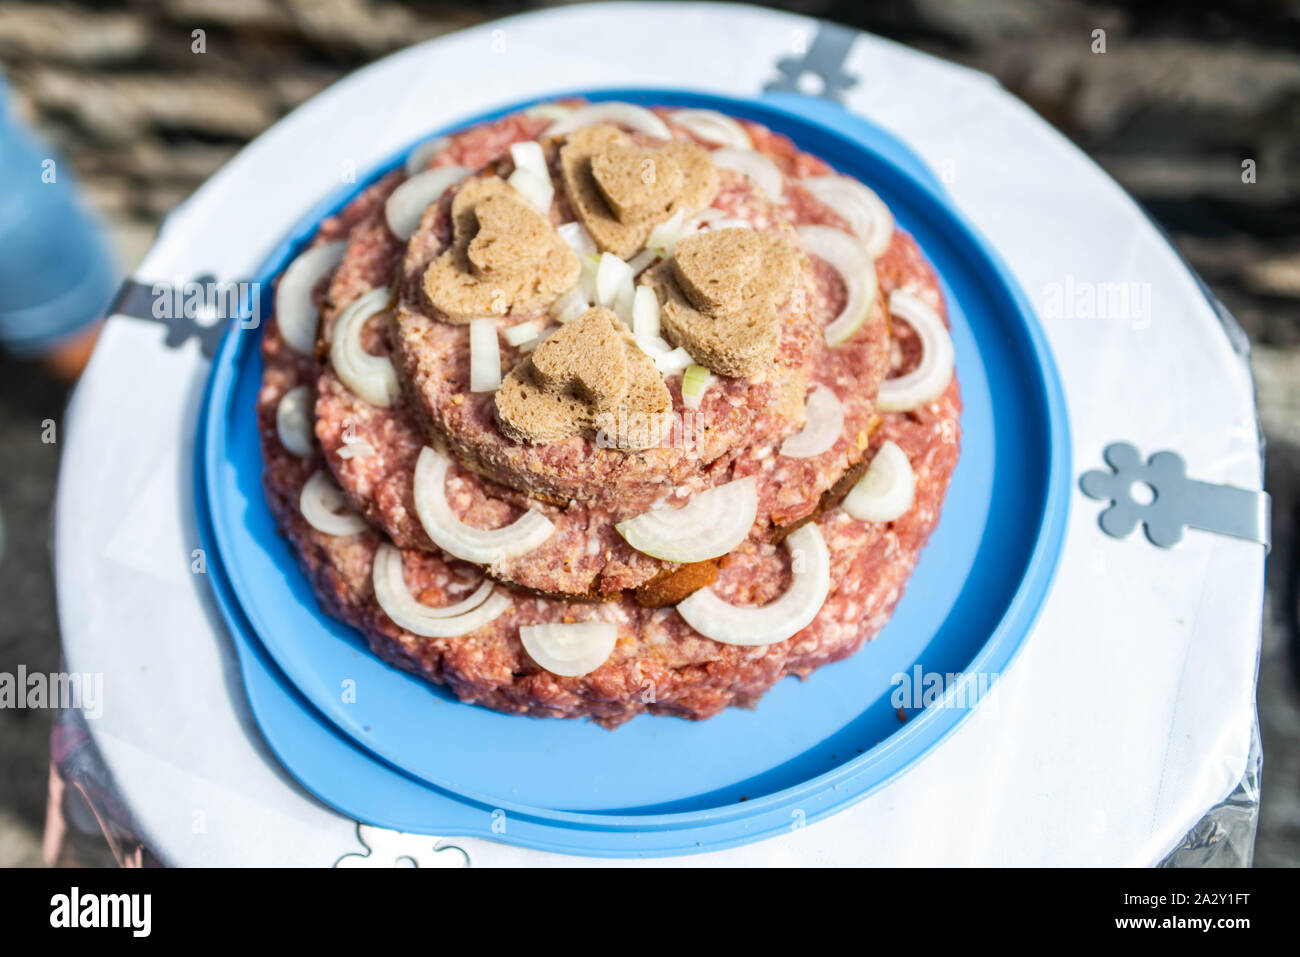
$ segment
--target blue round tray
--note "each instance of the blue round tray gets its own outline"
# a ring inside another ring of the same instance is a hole
[[[761,122],[877,190],[936,267],[947,299],[964,402],[962,452],[939,524],[888,627],[859,653],[802,681],[780,681],[753,711],[732,709],[704,723],[642,715],[613,733],[586,722],[521,718],[459,703],[451,694],[389,667],[370,654],[361,635],[323,614],[262,497],[260,451],[253,408],[261,376],[257,331],[232,325],[213,364],[201,420],[196,465],[200,522],[220,605],[240,650],[250,700],[272,747],[295,775],[319,797],[359,820],[404,830],[471,835],[564,852],[611,856],[682,853],[725,847],[775,833],[831,813],[878,788],[936,746],[970,711],[963,706],[912,708],[903,724],[892,699],[897,674],[965,675],[947,690],[946,702],[962,699],[964,681],[993,680],[1008,664],[1026,637],[1050,583],[1064,534],[1070,489],[1069,441],[1063,396],[1049,351],[1026,300],[1005,265],[951,204],[939,183],[910,150],[882,130],[828,102],[780,93],[750,100],[675,91],[638,89],[575,93],[590,98],[716,109]],[[266,283],[290,261],[323,219],[404,158],[405,151],[307,214],[255,278]],[[467,127],[521,108],[528,100],[465,121]]]

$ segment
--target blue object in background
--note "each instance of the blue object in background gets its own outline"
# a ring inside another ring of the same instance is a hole
[[[0,345],[20,356],[40,355],[89,325],[105,311],[117,286],[117,272],[99,224],[78,202],[71,170],[18,126],[6,108],[6,86],[0,78],[0,251]]]

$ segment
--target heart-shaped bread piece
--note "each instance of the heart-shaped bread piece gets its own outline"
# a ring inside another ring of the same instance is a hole
[[[527,270],[544,260],[552,245],[555,232],[548,222],[520,197],[498,192],[485,197],[472,208],[478,228],[467,248],[467,257],[474,273],[481,278],[505,277]]]
[[[707,206],[718,191],[719,176],[707,150],[693,143],[674,141],[641,151],[660,161],[671,160],[681,175],[680,186],[667,203],[624,221],[605,194],[594,172],[597,157],[609,153],[637,152],[633,138],[614,126],[602,124],[582,128],[569,135],[560,149],[561,170],[567,197],[578,219],[587,230],[600,250],[627,259],[643,247],[653,227],[681,210],[693,211]],[[621,160],[612,158],[599,164],[608,167],[608,185],[614,198],[629,214],[641,168],[630,180],[625,174],[617,184],[616,170]],[[655,181],[662,179],[663,169],[656,165]]]
[[[778,308],[788,297],[805,261],[789,235],[737,228],[706,231],[678,242],[672,261],[658,263],[643,274],[642,283],[651,286],[661,303],[661,317],[668,339],[685,349],[697,363],[723,376],[751,376],[772,362],[781,334]]]
[[[626,223],[648,216],[665,216],[672,201],[681,190],[683,174],[674,157],[665,151],[618,145],[597,153],[591,159],[592,175],[606,203],[619,221]]]
[[[504,434],[515,441],[539,443],[554,442],[576,435],[598,435],[603,448],[641,449],[657,445],[671,427],[672,397],[652,360],[639,347],[628,329],[609,309],[593,308],[553,333],[507,375],[495,397],[498,422]]]
[[[551,392],[568,392],[581,398],[597,412],[612,405],[627,394],[628,387],[628,373],[626,352],[619,320],[610,310],[592,308],[559,329],[538,346],[532,357],[537,382],[545,390]]]
[[[451,214],[453,233],[452,243],[426,269],[420,281],[425,305],[434,317],[456,325],[476,317],[505,315],[513,306],[547,303],[577,283],[582,268],[576,254],[546,219],[499,177],[489,176],[463,182],[452,200]]]

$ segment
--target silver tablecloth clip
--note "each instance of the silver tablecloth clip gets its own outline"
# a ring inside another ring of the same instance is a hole
[[[1159,547],[1170,548],[1181,541],[1186,526],[1252,541],[1270,549],[1271,501],[1269,493],[1187,479],[1185,460],[1172,451],[1156,452],[1144,463],[1137,449],[1129,443],[1113,443],[1104,449],[1104,458],[1114,471],[1095,470],[1082,474],[1079,488],[1091,498],[1113,502],[1100,513],[1099,522],[1104,533],[1116,538],[1127,537],[1142,522],[1148,539]],[[1135,487],[1145,484],[1149,491],[1142,501],[1134,495]]]

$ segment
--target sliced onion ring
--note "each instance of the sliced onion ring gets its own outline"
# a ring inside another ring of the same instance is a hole
[[[408,177],[413,177],[424,170],[433,156],[447,148],[451,142],[450,138],[446,136],[440,136],[415,146],[408,155],[405,165],[405,171]]]
[[[414,234],[426,209],[437,200],[451,187],[463,180],[470,170],[457,166],[444,166],[418,173],[410,178],[390,194],[385,204],[385,218],[390,230],[398,239],[407,240]]]
[[[467,599],[449,606],[435,608],[421,603],[411,594],[405,583],[401,551],[386,542],[379,547],[373,562],[372,579],[376,600],[386,615],[398,626],[418,636],[434,638],[462,636],[483,627],[510,607],[512,603],[508,594],[486,579]]]
[[[752,149],[753,144],[749,135],[738,121],[717,111],[701,109],[681,109],[667,115],[670,120],[699,138],[718,145],[740,149]]]
[[[890,412],[903,412],[912,410],[940,397],[947,388],[952,378],[954,366],[954,350],[950,334],[944,322],[934,310],[920,299],[902,290],[896,290],[889,297],[889,313],[905,320],[919,336],[923,350],[919,365],[907,374],[882,381],[876,403],[879,410]]]
[[[790,585],[781,597],[764,606],[736,606],[723,601],[710,587],[697,591],[676,606],[676,610],[690,626],[703,635],[725,644],[748,646],[767,645],[788,639],[810,624],[822,607],[830,591],[830,559],[827,547],[817,523],[807,523],[786,537],[784,544],[792,557],[793,568]]]
[[[653,557],[672,562],[689,563],[715,558],[728,553],[747,539],[757,516],[758,500],[756,479],[750,476],[696,493],[685,506],[675,509],[654,509],[616,524],[617,531],[634,549]]]
[[[329,474],[323,470],[317,470],[307,481],[300,492],[299,507],[301,514],[311,527],[325,534],[336,536],[348,536],[364,531],[367,527],[365,520],[349,508],[343,495]]]
[[[916,481],[915,473],[906,454],[898,445],[891,441],[885,441],[871,461],[867,471],[851,490],[842,503],[843,510],[851,516],[861,521],[882,523],[896,520],[908,511],[914,502]]]
[[[429,538],[443,550],[461,559],[483,565],[489,565],[525,554],[537,548],[553,534],[556,526],[538,511],[530,511],[508,526],[490,530],[473,528],[460,521],[446,500],[445,488],[450,459],[444,454],[426,445],[419,455],[414,475],[414,496],[416,512]]]
[[[276,417],[277,434],[282,446],[294,455],[305,458],[313,454],[315,438],[313,422],[314,412],[314,392],[305,385],[288,390],[281,398],[277,406]]]
[[[353,302],[340,314],[334,325],[330,350],[330,361],[338,377],[349,390],[371,405],[387,408],[398,395],[400,388],[390,357],[367,353],[362,346],[361,335],[364,325],[369,318],[387,308],[391,300],[391,293],[386,287],[370,291]]]
[[[595,621],[569,623],[550,623],[520,626],[520,638],[526,652],[540,667],[555,675],[573,677],[585,675],[599,668],[609,657],[617,642],[617,627],[613,622]]]
[[[851,230],[862,242],[869,256],[877,259],[888,249],[893,235],[894,219],[887,206],[874,191],[856,180],[845,176],[831,175],[804,178],[800,183],[817,199],[845,220]]]
[[[809,458],[819,455],[832,448],[841,436],[844,426],[844,413],[842,404],[830,388],[820,384],[814,387],[807,400],[805,410],[805,424],[801,430],[785,439],[780,449],[780,455],[791,458]]]
[[[300,254],[287,268],[277,284],[275,296],[276,321],[282,338],[295,351],[304,355],[314,355],[318,321],[318,311],[311,296],[318,283],[338,265],[346,248],[346,242],[340,241],[316,246]]]
[[[669,128],[658,116],[643,107],[623,102],[612,101],[592,104],[576,109],[567,116],[558,120],[546,129],[543,134],[544,138],[566,135],[580,128],[599,123],[611,123],[644,133],[654,138],[667,140],[672,138]]]
[[[770,158],[752,149],[738,149],[725,147],[710,153],[715,166],[730,169],[744,174],[772,200],[780,200],[784,191],[784,175]]]
[[[813,225],[800,227],[797,231],[800,244],[804,251],[823,260],[839,273],[845,285],[847,296],[844,308],[824,329],[825,340],[829,346],[836,346],[850,338],[865,322],[875,301],[878,285],[874,264],[857,241],[842,231],[831,227]]]

